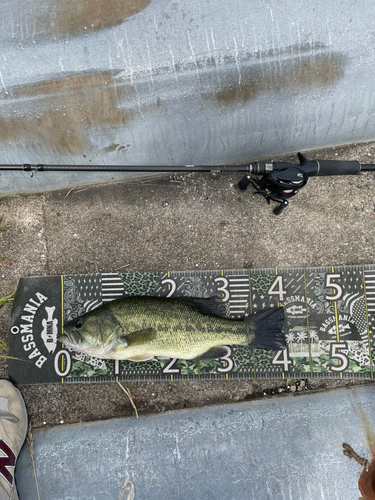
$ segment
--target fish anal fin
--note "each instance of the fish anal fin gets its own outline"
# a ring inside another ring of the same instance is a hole
[[[218,359],[227,355],[228,351],[226,347],[220,346],[216,346],[211,348],[207,351],[201,355],[196,358],[193,359],[197,360],[216,359]]]
[[[141,362],[150,360],[154,359],[154,356],[149,354],[143,354],[141,355],[134,356],[126,359],[133,362]]]

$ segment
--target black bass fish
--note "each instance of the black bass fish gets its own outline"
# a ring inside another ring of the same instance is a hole
[[[162,298],[142,296],[135,296],[110,302],[76,319],[64,324],[64,334],[59,337],[60,341],[73,349],[99,358],[138,361],[145,361],[157,357],[187,359],[216,359],[225,355],[227,351],[224,345],[245,345],[260,349],[275,350],[283,349],[286,345],[285,337],[281,330],[284,317],[283,308],[276,308],[262,311],[239,320],[226,318],[222,302],[218,297],[204,298]]]

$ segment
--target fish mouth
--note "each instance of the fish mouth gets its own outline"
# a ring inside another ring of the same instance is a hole
[[[69,344],[75,346],[79,345],[81,343],[81,339],[79,335],[72,331],[65,330],[63,334],[57,337],[60,342]]]

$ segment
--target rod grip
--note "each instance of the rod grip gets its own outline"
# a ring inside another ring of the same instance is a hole
[[[308,160],[302,153],[298,153],[299,158],[301,167],[309,177],[312,176],[320,176],[343,175],[354,175],[358,174],[361,170],[361,164],[357,161],[328,160]]]
[[[319,160],[318,163],[320,168],[318,169],[317,176],[342,175],[355,175],[359,173],[361,169],[361,164],[357,161],[351,161],[329,160]]]

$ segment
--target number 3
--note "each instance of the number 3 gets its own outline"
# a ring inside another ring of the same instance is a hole
[[[221,373],[225,373],[229,372],[233,369],[234,365],[234,361],[233,360],[230,356],[231,356],[232,352],[231,348],[228,346],[222,346],[226,348],[227,352],[228,353],[220,358],[219,357],[219,361],[224,363],[227,366],[219,367],[218,366],[217,371]]]
[[[223,277],[218,277],[214,280],[216,284],[220,281],[222,282],[222,286],[221,287],[217,287],[217,291],[219,292],[223,292],[224,294],[223,302],[227,302],[229,300],[230,296],[230,295],[227,289],[229,283],[227,279]]]

